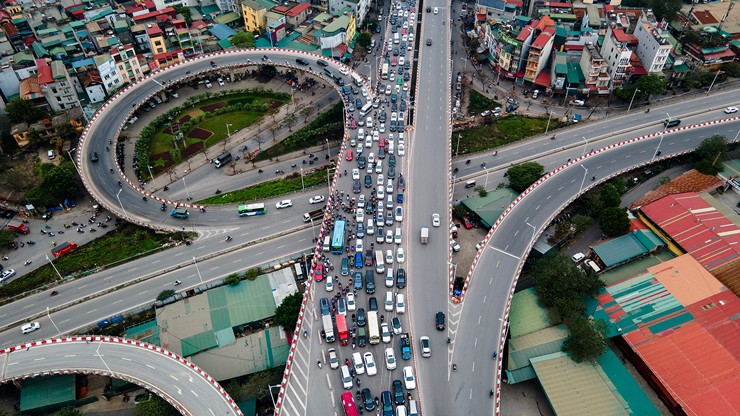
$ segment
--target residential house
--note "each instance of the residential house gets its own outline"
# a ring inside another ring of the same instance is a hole
[[[598,49],[592,44],[587,44],[582,51],[580,62],[580,68],[585,77],[586,88],[588,88],[589,92],[594,92],[600,94],[609,94],[610,79],[608,72],[608,65],[606,61],[601,55]]]
[[[34,56],[30,53],[26,52],[18,52],[11,57],[12,67],[15,72],[18,79],[23,80],[29,77],[36,75],[38,70]]]
[[[115,63],[116,68],[116,72],[122,83],[132,83],[144,77],[143,73],[133,47],[131,44],[117,46],[110,51],[110,56]]]
[[[311,13],[311,3],[298,3],[290,1],[284,5],[279,5],[273,8],[271,11],[286,16],[286,29],[289,31],[305,22]]]
[[[82,84],[91,103],[105,102],[107,96],[106,91],[99,73],[98,71],[93,70],[81,76],[82,80]]]
[[[241,8],[244,21],[245,30],[248,32],[254,32],[263,30],[265,26],[265,15],[268,9],[265,5],[255,0],[241,0]]]
[[[631,72],[630,60],[634,49],[638,43],[637,38],[633,35],[627,34],[623,29],[619,28],[614,29],[610,27],[605,35],[600,52],[602,57],[607,60],[612,85],[611,89],[621,86]]]
[[[642,64],[649,73],[662,73],[663,69],[667,62],[672,50],[672,46],[667,36],[663,36],[663,30],[660,25],[656,20],[651,10],[643,10],[640,17],[633,34],[639,40],[635,51]]]
[[[323,21],[321,30],[314,31],[313,37],[316,38],[314,43],[318,43],[322,50],[323,55],[338,59],[347,59],[351,54],[348,48],[349,43],[354,39],[356,32],[356,22],[354,13],[350,9],[346,9],[341,15],[335,16],[331,19]],[[323,13],[319,16],[325,15]]]
[[[270,11],[265,14],[266,30],[265,28],[266,34],[271,41],[271,42],[276,43],[282,40],[286,35],[286,18],[284,15],[280,14]]]
[[[70,78],[66,68],[61,61],[52,61],[48,64],[45,59],[36,59],[36,65],[38,68],[38,83],[42,92],[53,112],[57,112],[75,107],[79,107],[80,103],[78,99],[74,82]]]
[[[514,18],[521,8],[521,2],[508,1],[504,0],[477,0],[475,6],[475,15],[481,17],[479,20],[493,23],[505,21]]]
[[[530,46],[525,69],[524,80],[530,82],[534,83],[544,67],[547,65],[553,45],[555,31],[555,27],[547,27],[543,30],[542,30]]]
[[[124,82],[123,79],[124,77],[119,74],[116,62],[110,53],[104,53],[93,57],[95,65],[102,84],[107,94],[111,94],[115,90],[122,86]]]
[[[369,0],[329,0],[328,4],[329,6],[329,14],[336,15],[343,14],[345,9],[350,9],[354,15],[357,26],[361,25],[365,18],[369,8]]]

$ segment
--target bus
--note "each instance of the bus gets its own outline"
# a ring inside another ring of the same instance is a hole
[[[369,334],[369,343],[374,346],[380,342],[380,337],[378,323],[378,315],[377,311],[371,311],[367,313],[367,323]]]
[[[386,63],[383,63],[382,68],[381,77],[383,80],[387,80],[388,79],[389,69],[389,65],[386,61]]]
[[[354,399],[352,392],[346,392],[341,395],[341,398],[345,416],[358,416],[358,411]]]
[[[240,205],[238,207],[238,215],[241,217],[247,216],[262,215],[266,213],[265,204],[263,203],[254,203],[256,204]]]
[[[344,238],[346,221],[340,220],[335,222],[334,229],[331,246],[331,250],[332,254],[342,254],[344,247]]]
[[[349,334],[346,322],[346,317],[342,314],[336,314],[336,321],[337,331],[340,343],[343,346],[347,346],[349,342]]]
[[[362,87],[362,78],[357,74],[353,72],[351,74],[353,82],[354,85],[358,87]]]

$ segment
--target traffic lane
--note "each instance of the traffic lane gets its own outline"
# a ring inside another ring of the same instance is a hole
[[[168,390],[174,400],[182,404],[194,414],[208,414],[215,411],[221,414],[234,414],[220,392],[209,382],[188,366],[164,355],[145,348],[109,342],[65,342],[32,347],[32,350],[20,349],[9,354],[5,368],[5,380],[28,374],[37,374],[55,370],[78,369],[102,372],[112,371],[117,375],[126,375],[142,381],[148,385],[161,386],[172,386]]]
[[[98,293],[120,285],[128,285],[123,288],[52,313],[52,318],[63,334],[131,309],[152,303],[161,290],[172,289],[183,291],[190,287],[201,285],[198,272],[192,264],[192,257],[200,258],[207,254],[204,250],[221,251],[233,246],[220,239],[206,243],[194,243],[189,246],[183,245],[168,251],[157,257],[146,257],[100,272],[93,278],[78,279],[55,288],[59,294],[51,298],[48,290],[0,307],[0,325],[27,320],[32,316],[46,313],[46,308],[55,308],[75,302],[83,297]],[[311,229],[306,229],[262,243],[225,253],[217,257],[198,261],[199,270],[204,282],[221,279],[236,270],[243,271],[314,247]],[[38,338],[56,336],[57,332],[47,317],[35,319],[42,323],[41,328],[30,336],[22,336],[17,328],[12,328],[2,333],[2,347]],[[150,274],[156,277],[132,284],[136,280]],[[183,267],[164,273],[167,269],[178,265]],[[181,285],[173,287],[174,280],[182,281]]]

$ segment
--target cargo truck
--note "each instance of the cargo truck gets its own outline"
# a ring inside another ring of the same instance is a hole
[[[10,221],[5,227],[16,232],[24,235],[29,234],[30,230],[25,224],[19,221]]]
[[[216,168],[219,168],[226,165],[227,164],[232,160],[232,155],[229,151],[220,155],[214,160],[214,164]]]
[[[51,252],[55,258],[58,258],[65,254],[69,253],[75,250],[75,249],[79,247],[73,242],[65,242],[65,243],[58,245],[60,246],[54,247],[51,251]]]
[[[330,315],[323,315],[322,318],[324,334],[326,342],[334,342],[335,338],[332,320],[332,316]]]
[[[322,209],[318,209],[307,213],[304,213],[303,217],[303,221],[305,222],[309,222],[312,220],[316,221],[322,219],[324,215],[324,212],[323,207]]]
[[[422,244],[426,244],[428,243],[429,233],[429,228],[425,226],[423,226],[422,225],[420,234],[421,238],[421,242]]]

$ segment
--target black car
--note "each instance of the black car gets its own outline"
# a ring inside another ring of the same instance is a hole
[[[396,164],[396,160],[395,155],[391,154],[389,157],[389,161],[388,162],[389,166],[394,167]]]
[[[322,316],[331,314],[330,313],[330,309],[329,302],[327,298],[321,298],[320,300],[320,304],[321,314]]]
[[[354,279],[353,283],[354,285],[354,289],[359,290],[361,290],[363,286],[362,276],[362,272],[356,271],[354,275]]]
[[[367,188],[371,188],[372,186],[372,178],[370,174],[366,174],[364,178],[364,186]]]
[[[390,179],[396,178],[395,177],[395,166],[389,166],[387,177]]]
[[[374,410],[375,406],[374,398],[371,393],[369,389],[370,388],[366,388],[362,390],[362,397],[366,411],[370,411]]]
[[[406,273],[404,268],[400,268],[397,270],[396,279],[396,284],[399,289],[402,289],[406,287]]]
[[[366,325],[366,316],[365,309],[360,307],[357,311],[357,313],[356,322],[358,326],[363,327]]]
[[[299,64],[305,66],[309,65],[309,62],[306,60],[302,58],[297,58],[296,61]]]
[[[328,65],[329,64],[325,61],[321,59],[318,59],[317,62],[317,64],[323,67],[327,67]]]
[[[90,161],[94,163],[99,161],[97,160],[99,160],[97,152],[90,152]]]
[[[378,151],[378,158],[381,159],[385,159],[386,154],[385,149],[384,147],[380,147]]]
[[[375,293],[375,279],[374,275],[373,270],[366,270],[365,275],[365,287],[367,294],[371,294]]]
[[[385,112],[382,112],[378,119],[379,121],[379,122],[383,123],[385,122],[387,117]]]
[[[383,416],[393,416],[393,405],[390,391],[383,391],[381,395],[381,399],[382,405]]]
[[[444,330],[445,328],[445,315],[442,311],[436,313],[436,329],[439,330]]]
[[[366,166],[366,160],[365,156],[360,156],[357,158],[358,164],[358,168],[360,169],[364,169]]]
[[[372,311],[378,311],[378,306],[376,297],[370,297],[369,300],[369,310]]]
[[[409,72],[404,72],[403,77],[404,81],[409,81],[410,77],[408,73]]]
[[[392,385],[393,395],[394,399],[394,403],[397,405],[403,405],[405,402],[405,398],[401,381],[399,380],[393,380]]]
[[[367,215],[372,215],[374,211],[374,204],[370,203],[367,203],[365,210]]]
[[[353,193],[358,194],[361,192],[360,182],[359,179],[355,179],[353,185]]]

